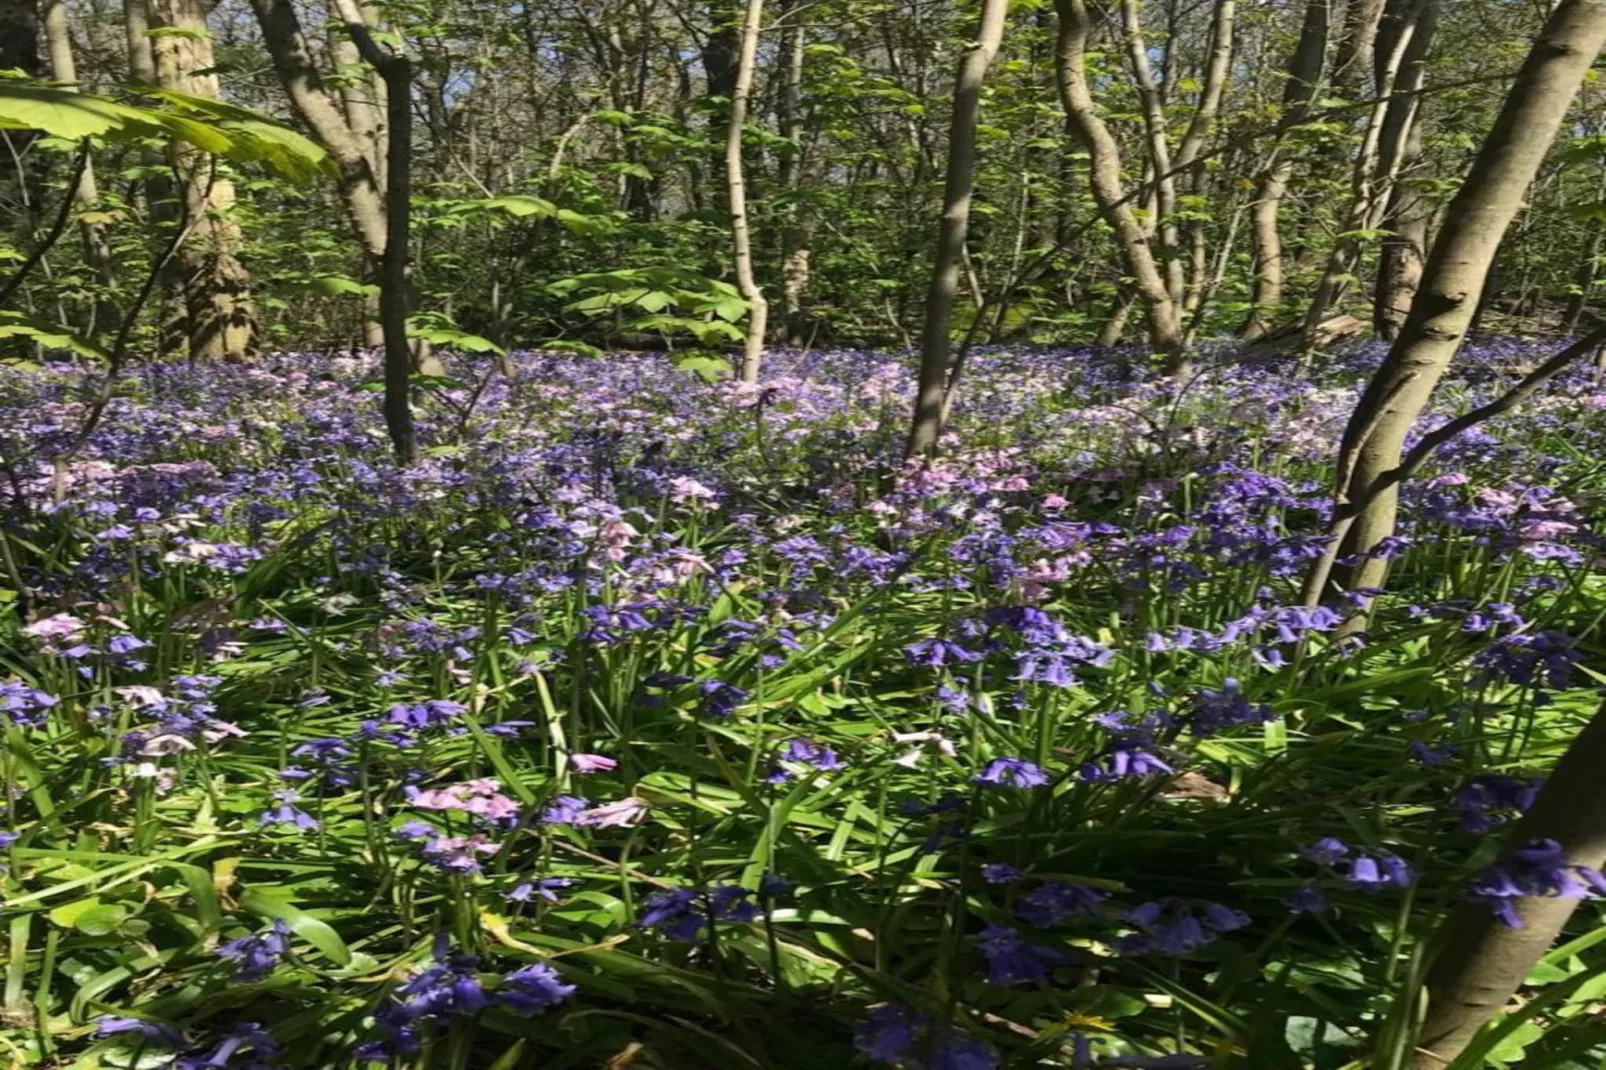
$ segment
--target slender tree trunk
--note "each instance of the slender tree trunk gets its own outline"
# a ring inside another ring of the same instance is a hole
[[[337,10],[362,57],[384,79],[387,103],[387,176],[384,217],[385,229],[384,247],[380,263],[380,308],[384,345],[384,415],[394,451],[400,464],[411,464],[417,457],[416,433],[410,403],[410,378],[416,360],[407,333],[409,294],[410,210],[412,150],[412,64],[404,53],[384,51],[375,40],[354,0],[335,0]]]
[[[95,274],[102,291],[96,298],[86,336],[94,337],[99,330],[112,328],[119,320],[117,308],[110,291],[115,283],[112,254],[100,223],[80,220],[79,227],[86,260]],[[78,82],[65,0],[46,0],[44,24],[52,78],[76,90]],[[82,174],[72,195],[81,212],[91,210],[100,200],[92,159],[86,159]]]
[[[1566,924],[1580,901],[1572,897],[1524,897],[1515,905],[1522,927],[1508,927],[1484,903],[1468,902],[1455,909],[1437,938],[1438,951],[1427,976],[1428,1007],[1412,1067],[1416,1070],[1444,1070],[1488,1020],[1501,1011]],[[1602,707],[1566,750],[1529,811],[1514,826],[1506,844],[1508,849],[1520,848],[1540,838],[1558,842],[1569,864],[1598,869],[1606,864],[1606,790],[1599,772],[1606,764],[1606,707]]]
[[[174,167],[181,177],[191,233],[174,259],[186,310],[186,332],[191,360],[245,360],[254,354],[257,326],[250,294],[251,278],[238,258],[243,239],[233,215],[235,188],[230,178],[218,176],[199,150],[176,143],[171,150]],[[155,37],[153,47],[157,83],[163,88],[216,99],[219,89],[216,74],[204,73],[215,65],[204,0],[152,0],[149,9],[154,28],[182,31]]]
[[[945,396],[949,393],[948,368],[952,311],[960,280],[960,264],[967,237],[974,180],[976,133],[979,122],[981,85],[1003,39],[1008,0],[982,0],[977,36],[961,60],[954,89],[943,207],[925,310],[915,411],[905,456],[916,457],[933,451],[942,431],[941,422]]]
[[[1391,0],[1376,39],[1376,63],[1381,68],[1393,50],[1393,41],[1419,4],[1415,28],[1396,81],[1395,98],[1389,102],[1382,133],[1380,168],[1388,182],[1386,207],[1378,225],[1386,233],[1381,241],[1374,294],[1374,325],[1380,337],[1393,342],[1402,327],[1419,284],[1426,253],[1430,210],[1413,176],[1422,152],[1422,129],[1419,93],[1424,81],[1426,64],[1440,15],[1440,0]]]
[[[755,278],[749,232],[744,169],[742,156],[743,134],[751,91],[763,10],[763,0],[746,0],[735,81],[731,95],[724,163],[727,181],[727,196],[737,286],[750,307],[741,370],[742,382],[752,383],[758,381],[767,328],[768,303]]]
[[[1057,83],[1065,111],[1078,140],[1090,156],[1090,184],[1104,219],[1114,233],[1126,268],[1147,311],[1151,344],[1173,371],[1182,363],[1183,347],[1179,313],[1143,228],[1127,198],[1121,177],[1121,158],[1118,144],[1097,111],[1086,76],[1086,59],[1090,22],[1086,0],[1055,0],[1059,23],[1056,62]]]
[[[1132,70],[1142,109],[1149,155],[1149,166],[1152,171],[1153,209],[1152,219],[1146,229],[1159,239],[1159,257],[1168,294],[1173,305],[1180,308],[1186,284],[1175,221],[1177,192],[1163,99],[1150,65],[1148,45],[1144,39],[1138,0],[1121,0],[1122,27],[1129,64]]]
[[[1576,332],[1582,320],[1598,277],[1603,248],[1603,240],[1606,236],[1606,225],[1597,220],[1591,228],[1587,249],[1575,276],[1576,293],[1570,295],[1563,317],[1562,330],[1568,334]]]
[[[1361,251],[1360,233],[1375,228],[1382,214],[1379,191],[1387,186],[1399,149],[1395,146],[1388,147],[1386,160],[1383,142],[1389,110],[1402,68],[1410,54],[1422,18],[1432,19],[1431,4],[1411,3],[1410,10],[1387,41],[1390,52],[1377,66],[1376,79],[1377,97],[1370,110],[1362,141],[1352,166],[1350,208],[1343,233],[1334,242],[1303,319],[1301,337],[1302,350],[1309,352],[1315,347],[1328,314],[1340,306]],[[1409,105],[1410,100],[1397,103]]]
[[[1251,315],[1240,334],[1245,341],[1252,341],[1269,332],[1281,307],[1284,282],[1284,257],[1280,226],[1280,209],[1293,173],[1294,161],[1284,145],[1272,145],[1272,160],[1260,182],[1251,221],[1257,267],[1253,290]],[[1332,0],[1306,0],[1300,36],[1290,60],[1283,95],[1284,119],[1294,120],[1304,116],[1321,80],[1330,30]]]
[[[1403,443],[1465,337],[1501,241],[1606,36],[1606,0],[1564,0],[1554,10],[1520,70],[1501,111],[1450,206],[1427,263],[1421,287],[1403,329],[1353,411],[1340,446],[1335,493],[1336,505],[1359,499],[1375,480],[1399,465]],[[1370,552],[1394,531],[1398,488],[1391,487],[1368,502],[1355,517],[1340,550],[1341,555],[1359,555],[1355,563],[1334,574],[1343,590],[1380,587],[1386,576],[1388,563]]]
[[[1132,309],[1136,301],[1136,296],[1130,288],[1123,288],[1115,295],[1105,321],[1095,339],[1095,346],[1109,348],[1120,344]]]
[[[355,44],[343,29],[331,27],[329,38],[331,56],[342,77],[339,92],[342,113],[360,150],[367,159],[377,188],[382,194],[386,186],[386,92],[384,80],[377,71],[361,66],[361,57]],[[378,294],[364,295],[363,345],[374,350],[385,344]],[[372,29],[378,26],[377,11],[370,5],[362,5],[361,11],[365,24]],[[378,262],[371,262],[371,271],[378,271]]]
[[[805,60],[805,31],[798,21],[801,16],[797,0],[791,0],[782,10],[783,27],[781,47],[783,66],[777,106],[779,132],[789,143],[779,159],[778,178],[780,187],[790,198],[781,232],[783,320],[783,338],[788,346],[804,345],[803,301],[810,279],[811,229],[797,195],[801,187],[804,170],[804,129],[799,101]]]
[[[386,216],[383,191],[372,160],[339,106],[325,88],[313,62],[312,53],[290,0],[252,0],[252,6],[276,71],[295,112],[334,159],[340,170],[339,187],[351,224],[366,254],[376,265],[383,257],[386,245]]]

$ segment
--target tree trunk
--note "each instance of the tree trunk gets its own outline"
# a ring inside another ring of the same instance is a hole
[[[1442,1070],[1465,1048],[1482,1026],[1503,1008],[1559,934],[1580,901],[1574,897],[1524,897],[1515,904],[1522,927],[1508,927],[1482,902],[1461,903],[1446,921],[1436,941],[1439,949],[1427,976],[1428,1007],[1412,1067],[1416,1070]],[[1606,707],[1602,707],[1566,750],[1528,812],[1515,824],[1506,843],[1508,851],[1544,838],[1560,844],[1568,864],[1598,869],[1606,864],[1606,792],[1599,773],[1606,764]]]
[[[1179,308],[1184,297],[1185,279],[1175,222],[1177,191],[1169,142],[1164,103],[1149,62],[1149,49],[1143,36],[1138,0],[1121,0],[1121,17],[1127,55],[1141,103],[1152,173],[1153,214],[1146,230],[1159,239],[1159,258],[1166,287],[1173,306]]]
[[[1424,271],[1423,284],[1400,334],[1352,413],[1340,446],[1335,491],[1336,504],[1360,499],[1371,484],[1400,463],[1402,444],[1459,347],[1471,321],[1498,247],[1606,36],[1606,0],[1563,0],[1551,15],[1518,74],[1502,108],[1448,211]],[[1398,488],[1391,487],[1361,508],[1349,530],[1339,553],[1360,557],[1334,576],[1344,590],[1382,586],[1388,563],[1369,552],[1394,531]]]
[[[367,159],[376,186],[382,195],[386,185],[387,154],[386,149],[387,133],[385,119],[387,108],[385,82],[377,71],[361,65],[361,57],[355,44],[344,29],[332,26],[329,35],[330,53],[338,71],[342,76],[339,91],[341,110],[360,150]],[[364,347],[376,349],[385,344],[378,294],[364,295],[362,334]],[[372,29],[378,26],[377,9],[365,4],[360,9],[365,24]],[[370,273],[379,270],[378,262],[371,262]]]
[[[376,265],[382,260],[386,245],[386,216],[382,187],[361,139],[321,82],[312,58],[312,53],[290,0],[252,0],[252,5],[276,71],[294,110],[339,166],[339,186],[352,226],[367,256]]]
[[[744,170],[742,156],[743,134],[752,84],[763,11],[763,0],[746,0],[735,83],[732,88],[724,162],[727,181],[727,194],[735,270],[738,288],[750,307],[741,370],[742,382],[753,383],[758,381],[767,327],[768,303],[755,278],[749,233]]]
[[[1335,241],[1309,303],[1301,328],[1301,347],[1306,353],[1314,350],[1322,325],[1342,301],[1361,252],[1359,232],[1369,231],[1380,222],[1383,206],[1378,192],[1386,187],[1400,151],[1399,145],[1390,145],[1385,153],[1384,140],[1391,103],[1409,109],[1415,98],[1393,99],[1403,68],[1412,51],[1419,30],[1432,34],[1435,4],[1414,2],[1403,5],[1408,9],[1384,41],[1389,51],[1376,65],[1377,97],[1371,108],[1362,141],[1352,166],[1350,207],[1343,233]],[[1424,54],[1418,50],[1414,57],[1419,67]],[[1408,111],[1403,120],[1409,122],[1412,116]]]
[[[961,257],[967,238],[974,177],[976,133],[979,122],[981,85],[1003,39],[1008,0],[982,0],[977,36],[961,60],[954,88],[943,206],[923,324],[916,404],[905,456],[914,457],[932,452],[940,435],[945,396],[949,393],[948,364],[953,305],[959,286]]]
[[[1252,341],[1267,333],[1275,323],[1282,301],[1284,278],[1283,249],[1280,231],[1280,209],[1293,173],[1293,160],[1283,145],[1275,144],[1271,147],[1272,159],[1258,187],[1251,225],[1257,266],[1253,289],[1251,316],[1240,333],[1244,341]],[[1282,103],[1284,120],[1295,121],[1305,114],[1321,79],[1330,29],[1332,0],[1306,0],[1299,40],[1289,62]]]
[[[1089,87],[1085,68],[1090,19],[1085,0],[1055,0],[1059,20],[1056,63],[1057,84],[1068,120],[1090,159],[1090,184],[1103,217],[1114,233],[1128,272],[1134,279],[1136,292],[1147,308],[1150,342],[1172,371],[1181,364],[1183,349],[1179,312],[1140,223],[1123,188],[1119,145],[1097,112]]]
[[[379,274],[381,319],[384,345],[384,414],[396,459],[405,466],[417,459],[416,433],[410,403],[410,376],[418,359],[408,341],[407,324],[409,297],[410,208],[412,153],[412,64],[404,53],[387,53],[374,39],[355,0],[336,0],[336,9],[361,56],[384,79],[387,104],[387,176],[384,217],[385,234]]]
[[[232,213],[235,202],[234,182],[218,175],[201,151],[176,142],[171,149],[171,160],[180,177],[188,220],[193,221],[190,235],[174,257],[186,312],[186,333],[191,360],[245,360],[254,353],[257,326],[250,294],[250,277],[238,258],[243,238]],[[216,74],[204,73],[215,65],[204,0],[151,0],[149,11],[154,29],[171,29],[183,32],[155,37],[152,44],[157,82],[162,88],[215,99],[219,92]]]
[[[780,189],[790,197],[781,231],[782,296],[783,302],[783,339],[788,346],[804,345],[803,300],[810,279],[811,229],[797,195],[801,186],[804,167],[803,124],[799,105],[805,56],[805,31],[798,21],[801,15],[798,0],[791,0],[782,9],[783,26],[780,50],[783,62],[777,105],[777,117],[780,135],[789,142],[778,160],[778,178]]]
[[[1391,0],[1376,39],[1376,63],[1381,70],[1392,53],[1394,39],[1420,2],[1415,28],[1395,84],[1395,98],[1388,103],[1381,141],[1380,169],[1388,178],[1387,204],[1378,225],[1386,233],[1381,241],[1374,294],[1374,325],[1380,337],[1392,342],[1402,328],[1419,284],[1426,253],[1430,209],[1412,175],[1420,160],[1422,148],[1420,101],[1417,96],[1424,82],[1426,63],[1441,11],[1439,0]]]
[[[114,281],[112,254],[101,224],[80,220],[79,227],[87,262],[96,275],[101,291],[96,297],[86,337],[94,337],[98,331],[114,327],[119,318],[115,302],[110,299]],[[44,24],[52,78],[77,91],[77,77],[65,0],[46,0]],[[99,195],[92,159],[86,159],[84,168],[72,195],[80,211],[91,210],[98,203]]]

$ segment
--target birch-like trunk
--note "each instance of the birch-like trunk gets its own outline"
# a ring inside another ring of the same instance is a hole
[[[959,288],[962,255],[967,238],[974,178],[976,135],[979,122],[981,86],[1002,41],[1008,5],[1007,0],[982,0],[977,36],[961,60],[954,88],[943,204],[921,338],[921,350],[915,411],[905,453],[909,458],[932,452],[941,434],[945,399],[950,394],[949,371],[950,332],[954,302]]]
[[[100,223],[80,220],[79,229],[87,261],[94,272],[102,289],[93,306],[92,317],[85,334],[91,338],[101,329],[111,329],[118,321],[118,312],[110,291],[115,282],[112,253]],[[79,88],[65,0],[46,0],[44,20],[45,37],[52,77],[75,91]],[[88,158],[72,195],[80,211],[92,210],[100,199],[92,158]]]
[[[176,142],[170,150],[173,165],[180,178],[187,219],[192,231],[173,259],[185,310],[185,333],[191,360],[246,360],[254,353],[257,325],[250,293],[251,278],[238,257],[244,240],[234,214],[235,184],[209,163],[203,152]],[[204,0],[151,0],[149,10],[152,28],[182,31],[153,38],[152,47],[157,82],[162,88],[214,99],[219,95],[218,78],[209,71],[216,65],[206,20],[209,9]]]
[[[1086,0],[1055,0],[1058,19],[1056,70],[1058,89],[1071,129],[1089,156],[1090,184],[1103,218],[1114,233],[1123,261],[1148,316],[1150,343],[1174,371],[1181,362],[1184,347],[1179,312],[1142,225],[1128,200],[1121,176],[1122,162],[1118,143],[1098,113],[1086,76],[1086,58],[1091,22]]]
[[[1342,302],[1361,253],[1361,235],[1379,225],[1385,204],[1383,192],[1393,181],[1392,169],[1400,154],[1399,148],[1391,145],[1385,159],[1383,141],[1389,108],[1393,103],[1409,108],[1415,97],[1397,101],[1394,96],[1402,72],[1425,18],[1429,23],[1425,31],[1431,35],[1434,4],[1412,3],[1408,13],[1387,40],[1389,52],[1376,67],[1376,98],[1370,109],[1362,140],[1352,165],[1350,205],[1344,229],[1335,241],[1306,310],[1301,329],[1301,348],[1308,353],[1316,346],[1324,321]],[[1407,113],[1406,122],[1415,117]]]
[[[1606,0],[1561,0],[1538,37],[1447,213],[1425,268],[1422,285],[1401,332],[1352,413],[1340,446],[1335,489],[1335,511],[1366,496],[1367,488],[1400,464],[1402,445],[1468,331],[1496,253],[1585,76],[1606,39]],[[1357,511],[1338,552],[1356,562],[1333,574],[1344,591],[1382,586],[1388,563],[1370,552],[1394,532],[1398,489],[1391,486]]]
[[[731,94],[724,160],[727,185],[727,198],[737,287],[749,307],[740,378],[747,383],[758,382],[767,329],[768,303],[755,278],[749,231],[744,167],[742,156],[743,136],[752,84],[763,11],[763,0],[747,0],[742,24],[735,80]]]
[[[1422,153],[1422,126],[1419,93],[1424,83],[1427,59],[1439,20],[1440,0],[1391,0],[1376,38],[1376,65],[1382,69],[1391,53],[1394,38],[1413,17],[1416,24],[1395,84],[1394,99],[1389,102],[1381,137],[1380,167],[1388,176],[1385,208],[1377,226],[1385,232],[1381,241],[1373,300],[1373,323],[1380,337],[1393,342],[1403,326],[1419,284],[1427,249],[1430,208],[1414,176]]]
[[[1284,145],[1273,143],[1270,161],[1256,191],[1256,202],[1251,216],[1256,265],[1251,314],[1240,335],[1246,341],[1256,340],[1270,331],[1282,305],[1284,282],[1284,261],[1280,227],[1280,212],[1294,168],[1294,160]],[[1299,40],[1289,62],[1282,100],[1283,118],[1291,122],[1304,116],[1314,98],[1324,67],[1330,29],[1332,0],[1306,0]]]
[[[1437,952],[1427,977],[1427,1014],[1419,1035],[1412,1070],[1444,1070],[1488,1020],[1501,1011],[1559,934],[1578,905],[1577,898],[1540,896],[1523,898],[1515,905],[1522,927],[1508,927],[1482,902],[1465,902],[1454,911],[1437,936]],[[1598,869],[1606,864],[1606,791],[1599,774],[1606,761],[1606,707],[1602,707],[1561,757],[1529,811],[1516,823],[1506,842],[1508,849],[1522,847],[1539,838],[1560,844],[1568,864]]]

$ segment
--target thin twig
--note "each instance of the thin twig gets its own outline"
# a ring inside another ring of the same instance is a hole
[[[48,252],[60,239],[66,228],[75,200],[73,193],[79,186],[88,164],[91,144],[86,138],[81,144],[77,154],[73,176],[51,228],[45,238],[29,255],[13,276],[0,289],[0,307],[4,305]]]

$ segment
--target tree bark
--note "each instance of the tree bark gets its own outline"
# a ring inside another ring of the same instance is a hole
[[[185,332],[191,360],[247,360],[255,351],[257,324],[250,294],[251,278],[239,259],[243,235],[231,214],[236,200],[234,182],[211,172],[201,151],[176,142],[170,150],[173,166],[180,176],[188,220],[194,220],[190,236],[174,258],[186,314]],[[162,88],[210,98],[219,96],[217,76],[203,72],[216,65],[205,19],[209,10],[203,0],[151,0],[149,11],[154,28],[176,29],[184,33],[155,37],[152,44],[157,82]]]
[[[1430,209],[1412,174],[1421,159],[1422,125],[1418,94],[1424,83],[1426,64],[1439,19],[1440,0],[1391,0],[1376,39],[1376,63],[1381,69],[1392,52],[1394,38],[1419,2],[1421,6],[1384,120],[1380,154],[1380,171],[1387,175],[1388,189],[1385,209],[1377,226],[1386,232],[1381,241],[1374,294],[1374,325],[1380,337],[1392,342],[1400,332],[1419,284],[1426,255]]]
[[[296,113],[335,160],[340,172],[339,187],[353,229],[369,259],[376,265],[382,260],[386,246],[386,216],[383,191],[372,160],[339,106],[323,86],[291,0],[252,0],[252,5],[277,74]]]
[[[961,59],[954,89],[942,213],[925,309],[915,411],[905,455],[913,458],[933,451],[940,435],[945,396],[949,393],[948,366],[953,305],[959,286],[961,257],[967,239],[975,168],[975,150],[982,82],[1002,42],[1008,4],[1007,0],[982,0],[977,36]]]
[[[1337,505],[1356,499],[1379,477],[1399,465],[1403,443],[1459,347],[1471,321],[1498,247],[1606,36],[1606,0],[1563,0],[1552,13],[1525,61],[1462,186],[1451,203],[1425,268],[1422,286],[1400,334],[1352,413],[1340,446],[1335,497]],[[1387,562],[1369,553],[1393,532],[1397,508],[1397,487],[1375,496],[1356,516],[1339,552],[1356,560],[1334,575],[1344,590],[1379,587],[1387,575]]]
[[[368,162],[376,186],[382,195],[386,187],[387,159],[386,145],[387,135],[386,125],[387,95],[383,78],[371,68],[361,67],[361,55],[345,29],[331,27],[329,38],[330,52],[337,69],[344,75],[339,90],[341,109],[351,133]],[[364,295],[363,345],[375,350],[385,344],[378,295]],[[378,26],[377,14],[373,6],[364,4],[360,9],[364,22],[372,29]],[[373,263],[370,271],[378,271],[378,263]]]
[[[1502,1009],[1567,923],[1580,900],[1560,897],[1525,897],[1515,905],[1522,927],[1507,927],[1484,903],[1464,902],[1449,916],[1436,941],[1439,949],[1427,976],[1428,1005],[1412,1070],[1443,1070],[1468,1044],[1484,1024]],[[1606,707],[1602,707],[1565,751],[1528,812],[1513,826],[1506,848],[1519,848],[1539,838],[1559,843],[1569,864],[1598,869],[1606,864],[1606,792],[1599,775],[1606,762]]]
[[[1325,266],[1308,305],[1301,329],[1301,347],[1307,353],[1315,349],[1322,325],[1342,301],[1361,252],[1360,232],[1372,230],[1380,221],[1383,207],[1379,193],[1389,184],[1393,167],[1401,152],[1398,145],[1390,145],[1385,157],[1384,138],[1391,103],[1410,108],[1416,98],[1397,100],[1393,97],[1423,19],[1428,20],[1427,33],[1432,34],[1433,3],[1408,2],[1402,18],[1384,42],[1390,51],[1376,63],[1376,100],[1371,107],[1361,143],[1352,165],[1350,206],[1343,233],[1335,239]],[[1424,55],[1419,51],[1415,57],[1418,67]],[[1408,113],[1403,117],[1408,123],[1412,116]]]
[[[743,134],[751,91],[763,10],[763,0],[747,0],[744,11],[736,76],[731,95],[724,163],[727,182],[727,196],[734,262],[738,288],[750,307],[741,370],[742,382],[753,383],[758,381],[767,328],[768,303],[755,277],[749,232],[744,168],[742,156]]]
[[[804,170],[804,134],[800,98],[805,56],[805,31],[798,21],[800,14],[798,0],[792,0],[782,8],[781,58],[784,64],[777,102],[777,117],[780,135],[790,143],[778,160],[778,183],[788,198],[781,234],[783,337],[788,346],[804,345],[803,300],[810,280],[811,228],[798,197]]]
[[[1056,70],[1058,87],[1065,112],[1075,134],[1090,157],[1090,184],[1103,218],[1114,233],[1126,268],[1147,311],[1151,344],[1173,371],[1181,364],[1183,348],[1179,313],[1143,228],[1127,198],[1121,176],[1121,159],[1119,145],[1097,112],[1086,76],[1086,59],[1090,22],[1086,0],[1055,0],[1058,19]]]
[[[336,0],[336,8],[363,59],[378,72],[385,84],[388,171],[385,195],[385,236],[379,274],[381,319],[384,345],[384,414],[396,459],[405,466],[417,460],[416,433],[410,403],[410,377],[416,360],[407,333],[409,279],[412,113],[411,102],[412,64],[405,54],[385,52],[375,40],[354,0]]]
[[[1149,165],[1153,173],[1153,215],[1146,232],[1158,238],[1160,263],[1168,294],[1174,307],[1180,308],[1184,295],[1185,278],[1175,221],[1177,192],[1163,98],[1154,78],[1148,56],[1149,49],[1143,35],[1138,0],[1121,0],[1121,19],[1128,61],[1132,70],[1142,110],[1149,155]]]
[[[1251,315],[1240,333],[1244,341],[1257,340],[1272,328],[1281,305],[1284,282],[1283,247],[1280,230],[1280,209],[1293,173],[1294,162],[1284,146],[1275,143],[1271,149],[1272,159],[1259,185],[1251,221],[1257,268],[1253,289]],[[1283,119],[1295,122],[1306,113],[1321,79],[1329,39],[1332,0],[1306,0],[1299,39],[1289,62],[1282,100]]]
[[[102,329],[115,325],[118,320],[117,308],[110,295],[115,281],[112,254],[101,224],[80,219],[79,228],[87,262],[96,275],[101,291],[96,297],[86,336],[93,337]],[[52,77],[75,91],[79,88],[65,0],[46,0],[44,21],[45,35]],[[80,211],[92,210],[100,199],[92,159],[88,157],[72,195]]]

